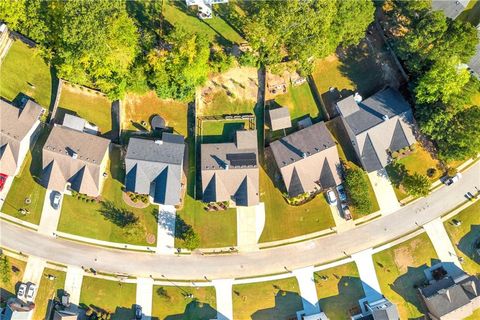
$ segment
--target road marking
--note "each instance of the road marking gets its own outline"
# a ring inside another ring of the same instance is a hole
[[[308,316],[320,313],[320,309],[318,299],[314,278],[313,270],[314,270],[313,266],[294,270],[293,269],[293,273],[297,279],[299,286],[302,299],[303,309],[304,315]]]
[[[352,259],[353,258],[357,266],[364,291],[366,298],[367,302],[374,302],[382,298],[380,286],[378,280],[373,262],[372,255],[372,249],[368,249],[352,255]]]
[[[136,304],[141,306],[143,315],[142,319],[148,319],[151,317],[152,313],[153,286],[153,282],[154,282],[152,278],[137,278],[136,295]]]
[[[233,320],[233,310],[232,291],[233,279],[221,279],[219,280],[214,280],[212,281],[215,287],[216,293],[217,316],[216,320]]]
[[[159,205],[158,219],[157,226],[157,237],[156,254],[174,254],[175,252],[174,241],[175,237],[175,233],[176,211],[174,206],[168,205]]]

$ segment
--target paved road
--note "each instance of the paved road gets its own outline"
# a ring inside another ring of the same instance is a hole
[[[431,194],[428,198],[422,199],[391,214],[360,226],[347,232],[324,237],[314,240],[254,252],[215,256],[199,255],[165,256],[147,253],[129,252],[92,246],[61,239],[50,238],[4,221],[0,221],[1,242],[3,246],[60,263],[94,268],[99,271],[114,273],[119,272],[141,277],[152,275],[156,278],[166,277],[172,279],[197,280],[202,279],[206,276],[208,280],[245,277],[283,272],[313,265],[323,264],[390,241],[417,229],[417,224],[422,225],[450,211],[465,200],[464,195],[467,191],[474,192],[474,186],[480,187],[480,161],[464,173],[462,179],[457,183],[449,187],[443,187]]]

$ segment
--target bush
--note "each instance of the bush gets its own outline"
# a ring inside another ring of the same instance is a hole
[[[427,175],[430,179],[431,178],[436,174],[437,170],[436,168],[429,168],[427,171]]]
[[[351,202],[351,205],[356,208],[357,212],[361,214],[366,214],[370,213],[373,207],[372,203],[370,199],[368,189],[369,191],[368,181],[362,169],[356,168],[347,168],[345,171],[345,182],[346,190]]]
[[[396,150],[395,152],[392,153],[392,158],[394,159],[398,158],[399,154]]]
[[[244,52],[246,53],[242,53],[238,59],[239,64],[242,66],[244,66],[257,67],[259,64],[258,56],[251,52]]]

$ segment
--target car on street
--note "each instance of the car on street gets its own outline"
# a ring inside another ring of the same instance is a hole
[[[142,318],[142,307],[139,305],[135,305],[135,319],[137,320],[141,320]]]
[[[347,220],[347,221],[352,219],[351,213],[348,206],[346,204],[342,204],[342,208],[343,214],[344,219]]]
[[[23,283],[19,286],[17,293],[17,298],[21,300],[25,299],[25,297],[27,289],[27,285]]]
[[[462,174],[461,173],[457,173],[455,176],[448,178],[445,180],[445,184],[448,186],[449,186],[457,182],[462,178]]]
[[[52,206],[54,209],[58,209],[60,204],[61,198],[61,194],[57,191],[53,191]]]
[[[3,189],[5,184],[8,177],[8,176],[4,174],[0,174],[0,193]]]
[[[29,301],[33,301],[35,293],[37,288],[35,284],[31,283],[28,287],[28,289],[26,295],[26,300]]]
[[[338,185],[337,188],[336,187],[339,197],[339,198],[341,202],[345,202],[347,200],[347,196],[345,191],[345,187],[344,189],[343,185]]]
[[[330,189],[330,190],[327,191],[327,199],[330,205],[336,205],[337,203],[337,198],[334,191]]]

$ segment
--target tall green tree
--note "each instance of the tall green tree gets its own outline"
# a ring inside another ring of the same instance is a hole
[[[369,190],[368,183],[367,179],[364,173],[360,168],[353,167],[351,168],[346,168],[345,173],[345,180],[346,190],[352,204],[360,214],[367,214],[371,212],[373,205],[370,199],[368,191]]]
[[[408,194],[415,197],[425,196],[429,194],[430,182],[427,176],[416,173],[412,175],[407,174],[404,178],[402,184]]]

